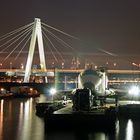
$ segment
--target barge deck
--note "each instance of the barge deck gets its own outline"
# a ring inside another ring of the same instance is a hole
[[[63,127],[68,128],[73,127],[77,128],[78,127],[85,127],[85,126],[94,128],[105,127],[111,127],[111,128],[115,127],[115,124],[117,117],[115,108],[106,108],[94,109],[90,111],[78,111],[74,112],[72,109],[72,104],[70,104],[66,106],[66,107],[53,112],[54,113],[47,113],[44,118],[45,122],[45,127],[47,128],[53,127],[57,128]]]

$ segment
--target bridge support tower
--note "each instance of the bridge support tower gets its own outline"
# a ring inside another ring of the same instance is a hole
[[[46,67],[45,58],[44,49],[42,35],[41,24],[41,20],[39,18],[35,18],[33,28],[31,40],[30,45],[28,56],[25,70],[24,83],[28,83],[30,80],[31,70],[33,58],[34,53],[35,49],[36,40],[37,38],[38,44],[39,55],[40,61],[41,71],[44,72],[46,72]],[[45,77],[45,81],[46,83],[48,82],[47,77]]]

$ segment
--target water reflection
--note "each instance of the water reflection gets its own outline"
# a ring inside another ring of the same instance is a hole
[[[44,129],[43,120],[39,118],[35,115],[35,103],[34,99],[30,98],[31,99],[14,99],[4,100],[0,100],[0,140],[33,140],[43,140],[44,138]]]
[[[108,140],[108,136],[104,135],[106,134],[101,132],[100,133],[98,132],[95,134],[90,134],[89,136],[89,140],[95,139],[96,140]]]
[[[133,128],[134,130],[133,135],[133,139],[136,139],[134,140],[138,139],[139,140],[140,138],[140,130],[139,132],[140,128],[140,121],[139,120],[135,120],[134,122],[133,120]]]
[[[78,131],[64,131],[66,130],[62,131],[48,132],[46,134],[46,140],[67,140],[65,139],[70,140],[115,140],[115,134],[111,133],[109,133],[101,131],[87,131],[86,127],[85,130],[86,131],[80,130],[80,126]]]
[[[116,124],[115,135],[117,140],[119,136],[120,126],[119,122],[120,124],[119,120],[116,120]]]
[[[22,123],[24,124],[23,127],[22,138],[23,140],[26,139],[30,138],[30,134],[29,131],[31,130],[32,124],[32,118],[31,120],[32,116],[32,109],[31,108],[32,104],[31,100],[27,100],[27,101],[24,105],[24,115],[23,113],[24,117],[23,115],[23,120],[19,120],[24,122]]]
[[[20,105],[20,109],[18,123],[17,136],[16,135],[17,140],[22,139],[19,137],[22,137],[21,131],[23,124],[23,120],[22,122],[23,118],[23,102],[21,102]]]
[[[1,100],[0,103],[0,139],[4,138],[2,137],[3,135],[3,110],[4,100]]]
[[[133,124],[132,120],[129,119],[126,127],[126,136],[125,140],[133,140],[133,135],[134,129],[133,128]]]
[[[87,128],[80,130],[80,125],[77,131],[71,129],[67,130],[53,130],[44,132],[44,123],[43,119],[36,116],[35,113],[35,99],[31,98],[29,99],[16,99],[0,100],[0,140],[52,140],[131,140],[135,139],[136,140],[140,138],[140,132],[139,134],[140,126],[140,121],[138,120],[134,120],[120,119],[116,121],[116,127],[115,131],[109,130],[92,130]],[[94,129],[94,124],[93,127]]]

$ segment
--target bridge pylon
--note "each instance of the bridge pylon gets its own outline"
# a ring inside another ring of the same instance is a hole
[[[33,58],[34,52],[35,50],[36,38],[38,42],[38,46],[39,54],[40,62],[41,70],[44,72],[46,72],[46,68],[45,57],[44,51],[43,40],[42,35],[41,24],[41,20],[39,18],[35,18],[33,28],[32,35],[30,43],[29,51],[27,61],[25,70],[24,83],[28,83],[30,80],[31,70]],[[47,77],[45,77],[45,81],[46,83],[48,82]]]

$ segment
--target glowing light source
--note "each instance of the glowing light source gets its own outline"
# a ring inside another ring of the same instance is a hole
[[[33,88],[30,88],[30,91],[33,91]]]
[[[4,88],[1,88],[1,92],[5,91],[4,90]]]
[[[21,68],[23,71],[24,67],[24,66],[21,62]]]
[[[52,94],[53,96],[56,92],[56,90],[57,89],[54,88],[50,89],[51,96]]]
[[[131,88],[129,91],[129,94],[134,95],[138,95],[139,93],[139,88],[136,86],[134,86],[132,87]]]

